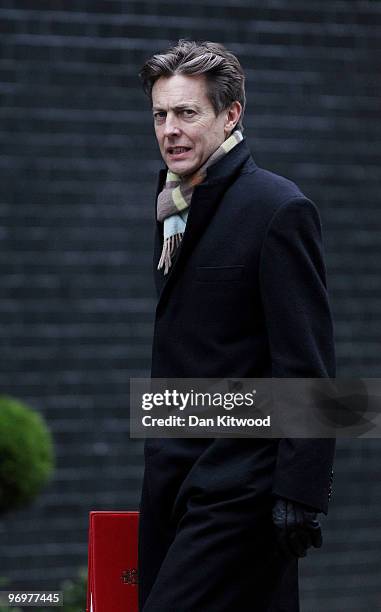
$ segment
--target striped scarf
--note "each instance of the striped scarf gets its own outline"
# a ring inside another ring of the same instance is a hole
[[[210,166],[218,161],[239,143],[243,138],[242,134],[239,130],[235,130],[231,136],[226,140],[222,144],[195,173],[183,179],[178,175],[168,170],[165,185],[158,197],[157,204],[157,220],[164,223],[164,241],[161,255],[158,266],[158,270],[164,268],[164,274],[166,275],[171,267],[174,255],[181,242],[184,232],[192,196],[195,186],[200,184],[206,177],[206,171]]]

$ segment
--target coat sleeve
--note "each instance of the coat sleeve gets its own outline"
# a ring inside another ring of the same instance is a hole
[[[260,287],[271,357],[272,377],[302,378],[335,377],[335,362],[333,328],[327,293],[319,214],[313,203],[305,197],[297,197],[281,205],[274,214],[268,228],[261,252],[260,267]],[[332,467],[335,449],[335,439],[322,439],[284,438],[279,441],[278,454],[273,486],[273,495],[287,498],[312,507],[327,514],[332,478]]]

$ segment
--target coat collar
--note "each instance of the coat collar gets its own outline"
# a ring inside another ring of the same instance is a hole
[[[255,165],[251,157],[245,138],[220,160],[207,169],[207,176],[203,183],[195,187],[192,197],[185,232],[180,246],[167,276],[163,278],[162,270],[157,271],[158,258],[154,263],[158,284],[161,288],[158,304],[158,309],[162,302],[181,271],[184,263],[202,234],[207,228],[211,218],[215,211],[220,200],[228,187],[234,180],[246,162],[251,158],[251,163]],[[155,217],[156,215],[156,205],[157,197],[163,188],[166,179],[167,169],[160,170],[155,202]],[[163,223],[157,221],[160,249],[163,243]]]

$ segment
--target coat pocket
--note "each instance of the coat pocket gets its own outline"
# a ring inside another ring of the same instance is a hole
[[[196,269],[196,281],[201,282],[237,281],[243,278],[244,269],[244,265],[236,265],[234,266],[206,266],[208,267],[198,266]]]

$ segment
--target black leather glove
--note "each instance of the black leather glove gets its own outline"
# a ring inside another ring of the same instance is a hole
[[[293,501],[282,498],[278,498],[275,503],[272,512],[273,522],[276,528],[278,542],[280,547],[286,555],[292,555],[295,557],[305,557],[309,547],[321,548],[322,542],[322,534],[317,512],[313,509]]]

